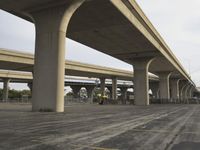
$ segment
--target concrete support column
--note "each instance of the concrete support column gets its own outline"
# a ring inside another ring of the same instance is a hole
[[[170,79],[170,83],[171,93],[171,97],[173,101],[173,102],[177,103],[177,102],[179,98],[179,83],[180,79]]]
[[[188,83],[186,83],[182,90],[182,99],[181,103],[185,103],[186,99],[186,92],[187,94],[186,90],[187,92]]]
[[[179,82],[179,104],[181,102],[182,96],[182,90],[184,86],[183,82],[185,81],[181,80]]]
[[[32,86],[33,86],[32,82],[28,82],[27,86],[28,86],[32,94]]]
[[[180,103],[182,103],[184,101],[185,95],[184,96],[186,85],[187,87],[187,81],[186,80],[183,80],[179,81],[179,92],[180,90],[179,95],[180,95],[179,98]]]
[[[81,86],[75,85],[70,85],[70,86],[72,89],[74,96],[74,98],[79,98],[80,97],[79,93],[81,88]]]
[[[190,99],[189,95],[190,97],[190,92],[191,84],[189,83],[186,88],[185,91],[185,99],[184,103],[188,104],[189,102],[189,97]]]
[[[137,105],[149,105],[149,85],[148,70],[149,66],[153,59],[151,58],[136,58],[138,59],[134,59],[133,63],[134,69],[134,104]]]
[[[117,78],[113,78],[112,81],[112,98],[113,100],[117,100]]]
[[[149,88],[151,89],[153,96],[153,98],[158,99],[159,97],[159,82],[153,82],[153,81],[148,84],[150,85]]]
[[[110,99],[112,99],[112,87],[111,86],[107,86],[108,91],[109,89],[110,95]]]
[[[100,78],[100,85],[101,95],[104,96],[105,94],[105,78]]]
[[[193,98],[193,93],[195,89],[195,87],[193,85],[192,88],[190,90],[190,98]]]
[[[171,73],[169,72],[160,72],[158,73],[160,81],[159,84],[160,95],[161,103],[163,103],[163,101],[168,101],[170,98],[169,83],[169,78]]]
[[[87,95],[90,103],[92,104],[93,102],[93,97],[95,86],[90,85],[92,86],[87,86],[85,87],[87,91]]]
[[[7,102],[8,101],[9,91],[9,87],[10,79],[3,79],[3,101]]]
[[[34,75],[33,83],[32,110],[35,111],[47,111],[64,112],[64,85],[65,63],[65,49],[66,31],[71,17],[75,11],[85,0],[74,0],[62,5],[36,10],[31,12],[32,17],[34,21],[36,30],[35,54]]]
[[[126,104],[127,98],[127,89],[129,88],[125,87],[121,87],[120,89],[121,89],[122,100],[122,104]]]
[[[188,101],[189,104],[189,100],[192,98],[191,94],[192,88],[193,90],[193,85],[191,83],[190,86],[187,91],[187,95]]]

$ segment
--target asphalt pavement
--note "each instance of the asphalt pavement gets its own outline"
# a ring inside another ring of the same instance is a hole
[[[118,150],[200,150],[200,105],[180,105],[176,104],[170,105],[152,105],[148,106],[118,105],[77,105],[65,106],[65,113],[49,113],[31,112],[31,105],[27,104],[10,104],[0,103],[0,150]]]

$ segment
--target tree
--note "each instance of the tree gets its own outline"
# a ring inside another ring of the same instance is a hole
[[[31,95],[31,91],[29,90],[17,90],[11,89],[13,90],[9,90],[9,96],[8,94],[9,99],[18,99],[22,97],[23,95],[27,95],[30,99]],[[3,89],[0,88],[0,97],[2,100],[3,96]]]

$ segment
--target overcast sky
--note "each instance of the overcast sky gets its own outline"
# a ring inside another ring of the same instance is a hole
[[[183,0],[137,0],[142,9],[169,46],[173,52],[185,68],[191,75],[195,83],[200,87],[200,49],[199,51],[200,45],[200,0],[189,0],[191,1]],[[0,10],[0,48],[4,48],[18,50],[31,53],[34,53],[35,29],[33,24]],[[132,66],[121,61],[113,58],[70,40],[66,39],[67,40],[66,45],[66,59],[89,63],[94,64],[128,70],[132,70]],[[11,87],[14,88],[18,87],[23,88],[28,88],[23,85],[19,85],[15,86],[12,83]]]

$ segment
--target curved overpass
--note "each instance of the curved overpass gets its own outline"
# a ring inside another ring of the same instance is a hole
[[[67,37],[96,49],[110,55],[132,64],[132,59],[140,57],[155,57],[157,58],[150,67],[149,71],[156,73],[162,71],[172,71],[176,76],[180,76],[188,80],[193,83],[189,75],[183,67],[159,34],[148,19],[135,1],[131,0],[105,0],[97,1],[91,0],[83,3],[81,7],[77,10],[71,20],[68,30]],[[11,13],[27,20],[33,22],[33,21],[29,14],[34,11],[38,11],[44,8],[53,7],[51,6],[68,3],[63,0],[59,1],[60,2],[49,0],[42,1],[36,0],[32,0],[27,2],[22,0],[16,2],[13,0],[8,1],[6,0],[2,0],[0,3],[0,8]],[[106,39],[113,42],[105,42],[105,38]],[[94,13],[87,13],[92,11]],[[162,69],[164,65],[165,70]]]
[[[175,85],[177,86],[178,80],[183,79],[187,81],[189,85],[195,86],[193,82],[188,74],[177,59],[173,54],[170,49],[150,22],[134,0],[58,0],[60,1],[52,0],[31,0],[27,1],[21,0],[16,1],[12,0],[0,0],[0,8],[34,23],[36,27],[36,51],[35,49],[36,58],[34,70],[35,82],[33,89],[37,89],[37,92],[33,93],[33,97],[34,101],[33,110],[38,110],[47,106],[53,110],[58,111],[63,111],[62,90],[56,90],[56,92],[51,92],[57,89],[63,89],[64,71],[65,61],[64,63],[65,41],[65,37],[67,37],[97,50],[124,61],[134,66],[134,80],[136,105],[149,105],[148,88],[148,71],[158,75],[161,79],[160,88],[161,97],[165,99],[169,99],[169,77],[177,79]],[[54,72],[49,67],[50,64],[53,68]]]

